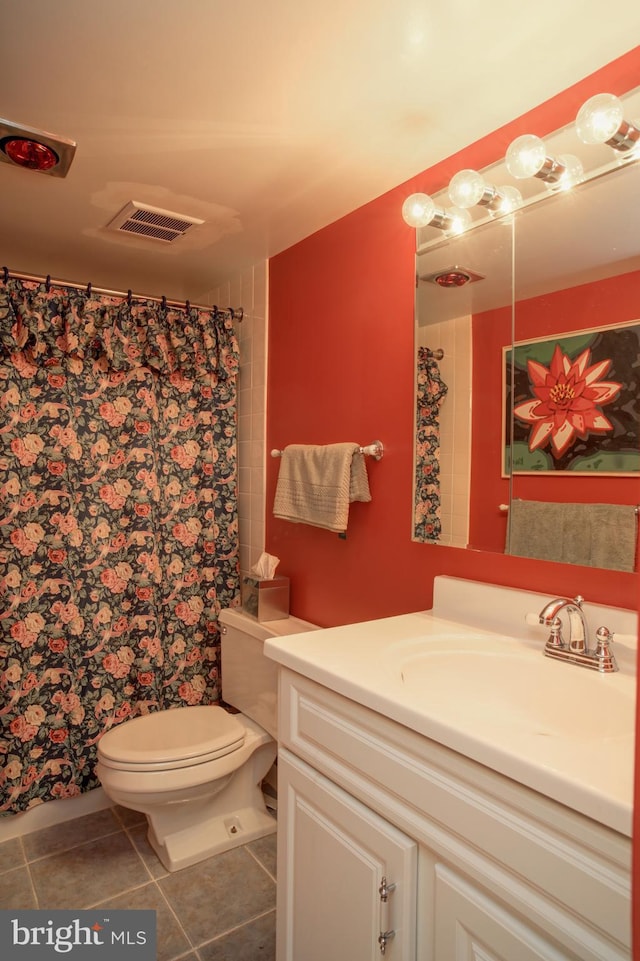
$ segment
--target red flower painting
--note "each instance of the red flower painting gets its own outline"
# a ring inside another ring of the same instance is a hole
[[[586,348],[574,361],[556,344],[552,359],[548,368],[538,361],[529,359],[526,366],[534,397],[516,405],[512,413],[520,420],[531,425],[528,440],[529,451],[534,451],[550,444],[553,458],[560,458],[578,439],[585,440],[590,434],[604,434],[614,429],[613,425],[600,408],[617,399],[623,385],[619,382],[602,380],[612,367],[612,359],[606,359],[590,366],[591,350]]]

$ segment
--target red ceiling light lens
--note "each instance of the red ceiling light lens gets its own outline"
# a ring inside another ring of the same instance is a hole
[[[470,281],[471,276],[461,271],[448,271],[435,276],[435,283],[442,287],[450,288],[463,286]]]
[[[42,171],[49,170],[58,164],[60,158],[51,148],[34,140],[19,138],[8,138],[1,144],[3,152],[16,164],[33,170]]]

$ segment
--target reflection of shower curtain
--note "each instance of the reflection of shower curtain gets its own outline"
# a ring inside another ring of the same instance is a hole
[[[448,389],[441,379],[437,362],[430,355],[431,351],[421,346],[418,350],[417,365],[416,425],[416,458],[414,524],[414,539],[421,542],[438,542],[441,534],[440,505],[440,479],[439,450],[440,440],[439,413]]]
[[[218,613],[237,593],[239,579],[236,498],[236,400],[237,344],[230,321],[198,309],[177,310],[151,302],[128,301],[10,279],[0,285],[0,618],[2,629],[0,644],[0,811],[20,811],[49,799],[75,796],[98,785],[93,772],[96,742],[105,730],[132,715],[180,705],[209,703],[218,700]]]

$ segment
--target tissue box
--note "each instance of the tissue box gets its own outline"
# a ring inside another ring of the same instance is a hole
[[[241,598],[243,611],[261,622],[281,619],[289,617],[289,577],[277,576],[270,580],[262,579],[252,575],[243,575],[241,579]]]

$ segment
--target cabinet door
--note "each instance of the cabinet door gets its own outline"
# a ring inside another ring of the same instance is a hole
[[[415,920],[417,877],[417,844],[371,810],[286,750],[281,748],[278,764],[278,870],[277,961],[376,961],[383,958],[393,961],[415,961]],[[379,893],[384,879],[389,890],[386,900]],[[386,944],[380,944],[379,936],[387,932]]]
[[[450,961],[580,961],[578,956],[555,945],[497,902],[488,894],[444,865],[436,864],[435,896],[437,923],[435,927],[435,958]]]

